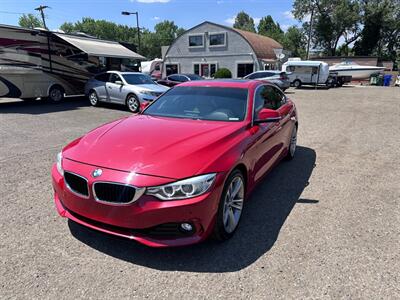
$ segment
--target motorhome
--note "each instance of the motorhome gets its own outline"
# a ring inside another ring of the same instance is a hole
[[[147,61],[142,61],[141,64],[141,72],[149,75],[153,78],[157,79],[161,79],[161,71],[163,60],[158,58],[153,59],[155,60]]]
[[[327,84],[329,76],[329,66],[327,63],[320,61],[306,61],[290,60],[282,65],[282,71],[287,74],[293,86],[298,87],[302,85],[312,85]]]
[[[59,101],[66,95],[74,95],[83,94],[86,81],[95,74],[107,70],[120,70],[124,68],[123,62],[146,59],[145,58],[116,42],[97,39],[83,34],[67,34],[60,32],[54,32],[43,29],[27,29],[19,27],[4,25],[0,25],[0,97],[28,99],[45,98],[55,101]]]

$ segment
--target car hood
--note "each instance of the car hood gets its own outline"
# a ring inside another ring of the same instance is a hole
[[[188,177],[199,174],[233,146],[239,139],[240,132],[244,132],[245,125],[241,122],[231,122],[205,121],[184,119],[155,117],[143,115],[138,115],[107,124],[92,131],[68,145],[63,151],[63,156],[68,159],[101,167],[149,175],[165,177],[176,179]],[[216,172],[225,170],[206,170],[212,172]]]
[[[156,84],[141,84],[139,85],[128,85],[132,88],[136,90],[136,89],[141,90],[147,90],[155,92],[164,92],[170,88],[160,85]]]

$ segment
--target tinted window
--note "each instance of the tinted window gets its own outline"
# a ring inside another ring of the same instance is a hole
[[[190,80],[200,80],[204,79],[200,76],[195,74],[186,74],[184,75],[190,78]]]
[[[252,73],[254,65],[252,64],[238,64],[237,67],[237,77],[240,78],[245,77],[247,75]]]
[[[178,75],[172,75],[168,77],[168,80],[180,82],[180,79]]]
[[[275,110],[282,106],[285,102],[285,95],[276,88],[272,86],[266,85],[265,86],[259,87],[257,90],[255,97],[254,103],[254,107],[255,115],[257,115],[259,111],[263,108],[271,109]]]
[[[111,73],[110,76],[109,80],[108,80],[109,82],[114,83],[117,81],[122,81],[120,77],[118,77],[120,76],[114,73]]]
[[[102,74],[96,75],[94,78],[99,81],[106,82],[108,79],[109,75],[108,73],[104,73]]]
[[[255,79],[267,77],[266,72],[259,72],[251,74],[247,76],[246,75],[246,79]]]
[[[189,47],[198,47],[203,46],[203,35],[192,35],[194,36],[189,36]]]
[[[185,82],[190,80],[186,77],[186,76],[178,75],[178,81],[181,82]]]
[[[219,33],[215,34],[210,34],[209,37],[209,42],[210,46],[220,46],[225,45],[225,33]]]
[[[143,74],[125,74],[123,75],[122,75],[127,83],[130,84],[134,85],[147,84],[155,84],[153,80],[152,80],[150,76]]]
[[[170,90],[158,98],[149,108],[145,110],[143,114],[147,115],[171,117],[176,118],[183,118],[222,121],[241,121],[245,118],[247,103],[247,89],[233,88],[205,87],[180,87],[178,86]]]

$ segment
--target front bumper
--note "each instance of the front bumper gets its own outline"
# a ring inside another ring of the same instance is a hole
[[[206,239],[212,231],[225,176],[222,173],[218,174],[215,183],[208,193],[191,199],[168,201],[163,201],[151,196],[144,195],[132,204],[122,206],[101,203],[95,200],[91,189],[94,182],[98,181],[108,181],[129,184],[139,187],[159,185],[174,181],[169,179],[155,177],[124,172],[102,168],[103,172],[101,179],[94,179],[90,174],[96,167],[64,159],[63,164],[64,169],[80,175],[87,179],[90,193],[88,198],[81,197],[73,193],[67,188],[63,178],[54,164],[52,170],[52,182],[54,190],[54,199],[57,210],[60,215],[90,228],[114,235],[135,240],[143,244],[154,247],[181,246],[196,243]],[[180,224],[184,222],[192,223],[194,230],[189,234],[170,234],[160,236],[154,233],[156,229],[165,226],[174,227],[170,224]]]

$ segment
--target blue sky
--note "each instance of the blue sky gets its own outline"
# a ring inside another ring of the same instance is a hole
[[[155,24],[163,20],[172,20],[179,26],[187,29],[206,20],[226,25],[232,25],[237,12],[243,10],[252,16],[256,22],[262,17],[270,14],[285,29],[290,25],[297,23],[290,13],[293,0],[67,0],[0,0],[0,23],[4,24],[17,25],[20,13],[38,13],[33,9],[41,4],[52,7],[46,11],[46,23],[51,30],[57,29],[64,21],[74,22],[86,16],[98,19],[103,19],[129,25],[136,25],[134,16],[121,16],[121,10],[139,11],[139,18],[140,26],[153,30]]]

